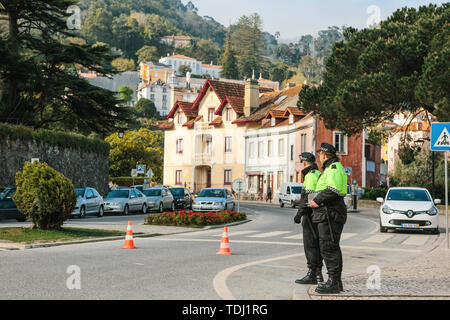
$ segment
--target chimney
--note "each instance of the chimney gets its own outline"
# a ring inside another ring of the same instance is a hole
[[[259,84],[257,80],[253,79],[247,79],[245,84],[244,109],[244,114],[245,116],[249,116],[253,111],[259,107]]]

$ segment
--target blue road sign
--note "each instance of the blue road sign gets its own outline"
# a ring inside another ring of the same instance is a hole
[[[450,123],[432,123],[431,126],[431,150],[434,151],[450,151]]]
[[[147,166],[143,165],[136,165],[136,170],[138,174],[140,173],[144,174],[145,172],[145,167]]]

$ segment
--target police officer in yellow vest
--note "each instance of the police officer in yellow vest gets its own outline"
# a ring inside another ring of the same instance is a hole
[[[327,143],[322,143],[321,148],[317,150],[322,164],[323,172],[318,181],[316,187],[317,195],[310,201],[310,205],[313,209],[313,222],[318,223],[318,234],[320,247],[320,251],[326,266],[328,274],[328,281],[320,285],[316,288],[316,292],[321,293],[339,293],[343,288],[341,277],[343,264],[342,263],[342,254],[339,243],[343,228],[347,218],[347,209],[344,201],[344,197],[347,192],[347,178],[344,168],[336,155],[336,149],[331,145]]]
[[[308,270],[307,275],[300,279],[295,280],[296,283],[303,284],[316,284],[319,282],[323,282],[323,278],[321,270],[323,265],[322,258],[320,252],[317,224],[311,222],[312,214],[312,209],[309,205],[309,200],[312,200],[314,196],[317,183],[321,173],[318,168],[314,154],[306,152],[304,152],[300,155],[300,159],[304,167],[302,171],[303,183],[298,211],[293,222],[298,223],[302,222],[303,236],[303,245],[307,262]]]

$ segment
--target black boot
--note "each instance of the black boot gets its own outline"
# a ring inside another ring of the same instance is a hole
[[[316,278],[318,283],[320,283],[324,282],[324,279],[322,274],[322,270],[321,268],[317,268],[316,271]]]
[[[295,283],[302,284],[317,284],[316,273],[315,269],[309,269],[307,275],[301,279],[299,279],[295,280]]]
[[[344,291],[343,286],[342,280],[341,277],[341,273],[338,274],[338,279],[339,291],[342,291],[340,292]]]
[[[324,284],[319,285],[315,290],[315,292],[322,294],[329,294],[338,293],[340,292],[339,287],[338,275],[330,275],[328,281]]]

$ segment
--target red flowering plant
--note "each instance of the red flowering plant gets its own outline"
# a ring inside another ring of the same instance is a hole
[[[197,212],[182,210],[178,211],[166,212],[159,214],[148,214],[145,220],[145,224],[154,225],[188,226],[199,227],[211,225],[217,225],[229,223],[247,219],[245,213],[239,213],[235,211],[205,212]]]

